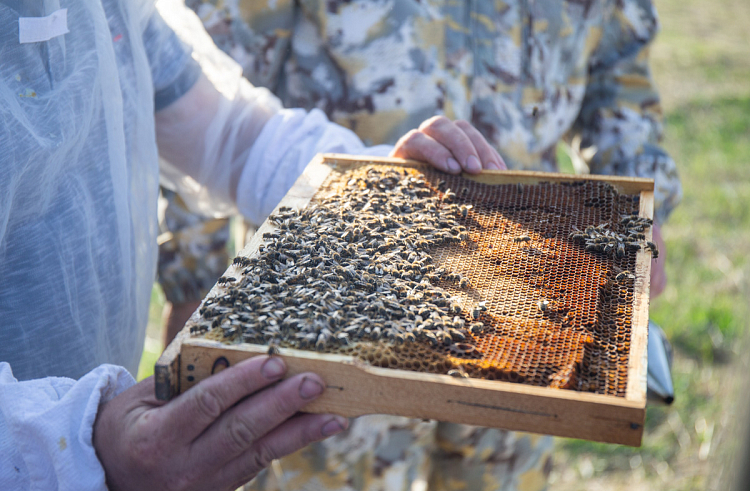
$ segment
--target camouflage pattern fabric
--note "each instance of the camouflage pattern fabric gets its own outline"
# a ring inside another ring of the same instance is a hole
[[[435,114],[471,121],[497,148],[510,168],[556,171],[556,146],[561,139],[577,143],[592,173],[655,178],[656,221],[663,222],[680,199],[681,187],[674,162],[658,145],[662,133],[660,104],[648,66],[648,48],[659,26],[651,0],[513,0],[497,1],[393,0],[186,0],[199,15],[216,43],[242,65],[246,77],[253,83],[271,88],[287,107],[320,108],[334,121],[353,130],[368,144],[390,143]]]
[[[353,420],[348,431],[321,442],[309,446],[277,462],[245,486],[243,490],[285,491],[290,490],[320,491],[327,490],[348,491],[352,490],[373,491],[418,491],[435,490],[458,491],[499,490],[537,491],[546,489],[548,477],[552,467],[551,458],[552,441],[551,437],[469,426],[416,420],[400,417],[379,415],[361,417]]]
[[[218,45],[243,66],[245,76],[253,83],[271,88],[287,107],[320,108],[335,122],[350,128],[369,144],[391,143],[429,117],[439,114],[472,122],[498,150],[512,169],[557,171],[556,148],[560,139],[569,142],[592,173],[655,178],[656,219],[662,223],[680,199],[681,189],[674,162],[658,145],[661,135],[661,111],[648,66],[648,48],[659,26],[650,0],[538,0],[472,1],[420,0],[188,0]],[[249,490],[512,490],[529,491],[546,489],[551,463],[551,437],[386,416],[356,418],[347,432],[304,449],[280,461],[245,487]]]
[[[227,244],[229,236],[229,219],[211,219],[192,213],[176,193],[162,188],[160,199],[160,228],[157,279],[164,291],[167,301],[178,304],[202,300],[228,266]]]
[[[240,63],[249,81],[269,88],[281,97],[286,107],[321,108],[336,122],[352,129],[369,144],[390,143],[436,113],[470,121],[496,146],[510,168],[556,171],[556,144],[562,139],[573,142],[592,173],[655,178],[656,221],[663,222],[679,201],[682,192],[674,161],[657,145],[661,137],[661,110],[648,65],[648,48],[659,26],[651,0],[510,0],[503,2],[427,0],[187,0],[188,5],[198,12],[216,43]],[[212,255],[222,248],[212,246],[205,258],[189,255],[195,246],[173,242],[180,235],[194,237],[201,245],[221,243],[219,238],[198,238],[200,228],[220,231],[219,222],[208,220],[198,228],[182,209],[174,211],[190,229],[161,246],[159,278],[169,300],[203,298],[194,292],[206,290],[200,278],[217,278],[224,270],[224,264]],[[170,194],[168,209],[181,207]],[[227,237],[227,229],[216,233]],[[215,270],[208,264],[222,264]]]

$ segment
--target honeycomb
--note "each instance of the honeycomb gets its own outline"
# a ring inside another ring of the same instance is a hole
[[[636,252],[642,248],[657,253],[642,233],[651,221],[637,217],[639,196],[619,194],[610,184],[589,180],[561,183],[486,185],[426,168],[406,168],[372,164],[332,172],[304,210],[283,209],[271,219],[278,229],[266,235],[256,255],[236,258],[230,271],[200,309],[201,319],[190,326],[191,334],[230,343],[253,343],[351,355],[374,366],[512,382],[625,397],[633,305]]]

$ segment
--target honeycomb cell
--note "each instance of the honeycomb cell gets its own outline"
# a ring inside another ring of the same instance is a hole
[[[639,197],[619,194],[607,183],[585,180],[566,183],[487,185],[426,169],[365,165],[356,168],[332,172],[305,210],[284,210],[272,218],[278,229],[268,234],[256,257],[234,259],[238,281],[217,286],[219,292],[203,302],[201,320],[190,328],[192,333],[228,343],[252,342],[351,355],[376,366],[442,374],[459,367],[471,377],[625,396],[635,280],[628,277],[635,268],[635,250],[616,255],[617,243],[634,234],[626,218],[638,213]],[[612,244],[607,253],[599,244]]]

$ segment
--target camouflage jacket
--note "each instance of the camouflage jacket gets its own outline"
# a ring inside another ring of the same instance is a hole
[[[167,301],[178,304],[199,301],[203,299],[228,266],[229,257],[227,246],[229,231],[229,219],[215,219],[194,214],[175,192],[162,188],[160,192],[159,205],[159,224],[160,228],[157,279],[164,292]]]
[[[336,123],[349,127],[369,144],[390,143],[435,114],[471,121],[497,148],[511,168],[556,171],[556,147],[560,140],[570,141],[593,173],[655,178],[656,220],[663,221],[680,199],[681,187],[674,162],[658,145],[661,135],[661,109],[648,66],[648,48],[659,26],[651,0],[512,0],[498,1],[394,0],[186,0],[199,15],[216,43],[242,65],[246,77],[253,83],[271,88],[287,107],[320,108]]]
[[[657,218],[663,221],[680,199],[680,184],[673,160],[657,145],[661,134],[661,110],[647,64],[648,47],[657,30],[657,17],[649,0],[544,0],[470,1],[422,0],[188,0],[217,44],[241,64],[248,80],[273,90],[287,107],[320,108],[335,122],[350,128],[369,144],[390,143],[436,113],[472,122],[499,151],[511,168],[556,171],[556,146],[562,139],[570,143],[592,173],[653,177],[656,181]],[[475,489],[527,491],[545,489],[550,468],[551,438],[533,435],[384,416],[371,416],[354,420],[349,431],[280,460],[246,489],[407,490]]]

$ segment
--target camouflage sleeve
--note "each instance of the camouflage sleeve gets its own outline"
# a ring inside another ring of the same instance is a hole
[[[159,211],[161,233],[159,242],[158,275],[157,279],[164,291],[167,300],[172,303],[180,304],[203,299],[219,277],[223,274],[228,265],[227,243],[229,236],[229,223],[227,219],[211,219],[192,213],[176,193],[162,188]]]
[[[289,52],[295,13],[296,0],[260,0],[249,2],[234,0],[186,0],[186,5],[197,13],[207,31],[219,48],[231,56],[243,68],[243,74],[253,85],[265,87],[276,94],[280,87],[279,82],[283,66]]]
[[[655,178],[655,218],[662,224],[681,198],[681,187],[675,163],[659,145],[662,134],[662,110],[648,64],[649,47],[658,29],[658,20],[651,0],[624,0],[611,3],[613,7],[605,14],[600,40],[589,61],[589,78],[581,111],[570,136],[579,136],[581,148],[590,148],[588,165],[592,173]]]

